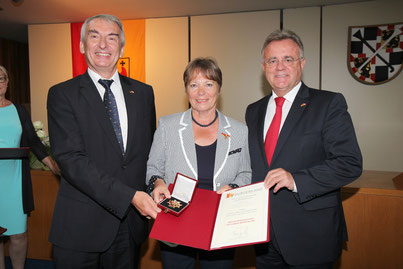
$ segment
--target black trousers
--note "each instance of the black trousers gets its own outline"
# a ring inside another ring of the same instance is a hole
[[[113,269],[127,269],[129,268],[138,269],[140,246],[136,246],[135,242],[130,237],[128,224],[126,220],[121,223],[115,239],[110,247],[104,252],[85,252],[67,249],[54,245],[53,254],[55,264],[57,269]]]
[[[163,266],[164,269],[190,269],[195,268],[197,258],[199,261],[200,269],[232,269],[233,260],[234,256],[234,249],[228,249],[209,251],[197,249],[180,245],[176,247],[170,247],[160,241],[160,247]]]
[[[320,264],[310,265],[302,265],[296,266],[287,264],[282,255],[276,239],[275,234],[272,232],[270,234],[270,242],[263,244],[255,245],[256,259],[256,269],[268,269],[266,268],[275,269],[333,269],[333,263]],[[270,223],[270,231],[275,231],[273,229]]]

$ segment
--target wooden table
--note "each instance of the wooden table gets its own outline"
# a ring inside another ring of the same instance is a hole
[[[378,269],[383,268],[392,269],[394,268],[399,269],[403,268],[403,173],[395,172],[365,171],[359,179],[343,188],[342,193],[343,205],[348,229],[349,239],[345,246],[337,268],[341,268],[345,269],[354,268]]]
[[[48,238],[53,214],[54,207],[60,183],[59,178],[54,175],[49,171],[35,170],[31,170],[31,174],[33,187],[35,210],[31,212],[30,217],[28,217],[28,250],[27,257],[30,258],[37,259],[52,260],[52,245],[48,242]]]

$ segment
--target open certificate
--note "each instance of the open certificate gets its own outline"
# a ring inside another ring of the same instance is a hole
[[[149,237],[159,240],[202,249],[209,250],[234,247],[253,244],[261,243],[269,241],[269,190],[264,188],[264,183],[260,182],[227,191],[220,195],[213,191],[196,188],[194,196],[187,210],[178,217],[171,214],[159,213],[155,221]]]
[[[264,182],[234,189],[226,192],[221,195],[219,206],[215,223],[211,245],[211,249],[221,248],[227,246],[242,245],[268,241],[268,228],[269,212],[268,208],[269,202],[269,197],[268,190],[264,188]]]

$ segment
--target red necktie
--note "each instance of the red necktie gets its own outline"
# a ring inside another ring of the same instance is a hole
[[[276,99],[275,97],[276,107],[276,111],[272,121],[266,135],[265,142],[265,152],[269,167],[271,162],[271,161],[276,145],[280,128],[282,115],[282,107],[285,100],[285,98],[281,97],[277,97]]]

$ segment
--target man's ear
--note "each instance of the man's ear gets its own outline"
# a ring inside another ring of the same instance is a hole
[[[120,50],[119,58],[122,58],[124,53],[124,46],[122,46]]]
[[[80,42],[80,53],[83,54],[85,53],[85,46],[81,40]]]
[[[303,58],[301,60],[301,68],[303,71],[306,61],[306,60],[307,59]]]

